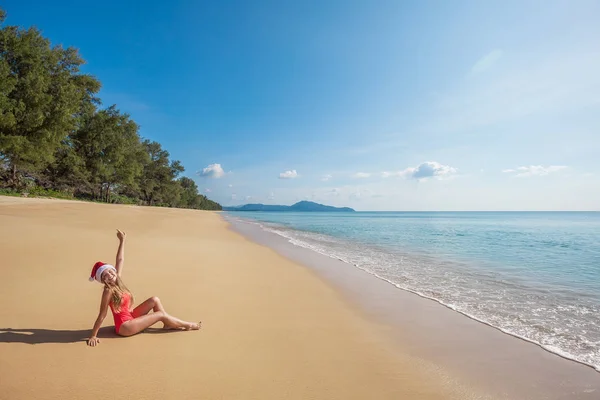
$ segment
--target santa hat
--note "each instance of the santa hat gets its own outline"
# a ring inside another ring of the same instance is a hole
[[[95,280],[101,283],[101,279],[102,273],[108,269],[112,269],[116,271],[115,267],[109,264],[107,264],[102,262],[99,262],[95,263],[92,269],[91,274],[88,281],[92,282]]]

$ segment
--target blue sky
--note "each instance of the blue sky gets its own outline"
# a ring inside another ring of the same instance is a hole
[[[296,1],[201,2],[177,1],[30,2],[6,0],[0,4],[8,13],[7,24],[36,25],[53,43],[76,46],[88,63],[85,68],[104,83],[101,94],[105,107],[115,103],[141,125],[141,136],[161,142],[174,158],[180,160],[205,194],[227,206],[252,202],[288,204],[305,199],[363,210],[598,210],[600,205],[600,1]]]

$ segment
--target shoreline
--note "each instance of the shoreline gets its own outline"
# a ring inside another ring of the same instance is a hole
[[[37,199],[0,198],[0,249],[4,256],[0,286],[0,398],[21,399],[37,398],[58,399],[69,397],[88,399],[109,395],[114,398],[297,399],[317,398],[338,399],[481,399],[467,388],[458,387],[438,370],[409,353],[391,353],[385,327],[369,321],[336,290],[310,270],[230,230],[219,213],[192,210],[113,205]],[[165,333],[155,329],[129,338],[117,337],[112,331],[112,315],[105,318],[98,347],[90,348],[84,343],[97,314],[101,285],[87,281],[91,267],[96,260],[112,261],[116,252],[115,231],[117,227],[127,232],[124,277],[138,304],[145,299],[157,295],[170,314],[186,320],[202,320],[201,331]]]
[[[424,299],[433,301],[446,308],[462,315],[468,318],[497,330],[505,334],[532,344],[537,346],[546,351],[563,359],[577,363],[590,368],[599,373],[600,373],[600,367],[577,359],[576,357],[559,349],[551,349],[540,343],[518,334],[504,329],[476,316],[469,314],[451,306],[436,298],[422,293],[418,291],[403,287],[392,281],[360,266],[343,259],[317,250],[308,246],[296,243],[291,244],[319,254],[363,271],[368,274],[393,286],[398,289],[414,294]],[[260,226],[262,221],[249,218],[234,216],[230,214],[224,213],[226,221],[230,216],[235,222],[235,219],[255,225]],[[276,236],[281,237],[291,243],[290,238],[284,235],[275,233]],[[582,213],[588,213],[586,210]],[[297,232],[303,232],[301,229]],[[467,213],[471,213],[469,210]]]
[[[327,282],[343,293],[346,300],[353,303],[367,313],[375,321],[389,326],[396,342],[416,354],[464,377],[470,386],[483,381],[482,388],[496,396],[533,399],[593,399],[600,393],[600,374],[591,366],[549,351],[538,344],[511,334],[470,316],[452,309],[436,300],[402,288],[386,280],[343,261],[291,243],[288,239],[274,233],[265,231],[252,221],[245,222],[235,221],[239,216],[223,217],[231,223],[231,229],[262,245],[269,246],[282,255],[315,271]],[[402,303],[408,303],[419,311],[403,309]],[[431,334],[430,329],[445,329],[444,334]],[[502,376],[509,381],[494,382],[494,376]],[[496,349],[501,349],[509,356],[498,357]],[[438,352],[426,350],[430,346],[437,347]],[[446,321],[437,324],[426,319]],[[502,387],[509,384],[513,387],[508,391]],[[424,316],[415,314],[428,313]],[[418,322],[418,327],[411,326]]]

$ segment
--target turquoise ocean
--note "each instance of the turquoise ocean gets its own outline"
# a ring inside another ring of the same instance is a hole
[[[349,268],[359,268],[402,289],[436,301],[449,308],[520,338],[537,344],[551,352],[588,365],[600,371],[600,213],[590,212],[366,212],[344,213],[229,212],[228,217],[255,223],[263,229],[285,237],[291,243],[345,262]]]

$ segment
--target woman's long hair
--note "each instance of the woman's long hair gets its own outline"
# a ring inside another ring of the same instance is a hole
[[[116,311],[120,311],[121,301],[122,303],[122,298],[125,293],[129,294],[131,299],[130,304],[134,304],[134,300],[133,296],[129,290],[125,285],[118,275],[114,284],[105,284],[111,292],[111,303]]]

